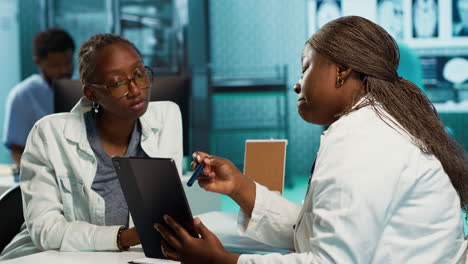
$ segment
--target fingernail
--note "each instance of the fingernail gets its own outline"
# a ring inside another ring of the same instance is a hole
[[[168,220],[168,219],[167,215],[164,215],[163,218],[167,224]]]
[[[201,162],[201,158],[198,154],[197,156],[197,161],[200,162]]]
[[[159,224],[154,224],[154,228],[159,232],[158,225]]]
[[[194,224],[198,225],[199,224],[202,222],[200,220],[197,216],[194,220]]]

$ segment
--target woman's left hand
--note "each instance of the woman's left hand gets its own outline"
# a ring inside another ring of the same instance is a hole
[[[217,237],[203,225],[198,217],[194,218],[194,229],[200,236],[200,238],[195,238],[189,234],[189,232],[171,217],[165,214],[164,219],[168,226],[171,230],[158,223],[154,225],[156,229],[162,236],[164,240],[161,245],[162,253],[169,259],[180,261],[185,264],[194,263],[237,263],[239,255],[230,252],[225,249]]]

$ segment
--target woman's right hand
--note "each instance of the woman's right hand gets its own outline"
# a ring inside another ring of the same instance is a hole
[[[256,186],[253,180],[243,175],[229,160],[207,154],[203,152],[195,152],[192,156],[193,160],[191,164],[192,169],[195,169],[201,162],[205,162],[205,168],[198,178],[198,182],[201,187],[208,191],[215,192],[227,195],[235,201],[248,216],[250,216],[255,203],[256,191]]]
[[[193,170],[202,162],[206,163],[202,173],[198,178],[198,182],[201,187],[208,191],[215,192],[223,194],[230,196],[236,191],[236,187],[239,186],[244,177],[242,173],[236,168],[234,164],[228,160],[220,157],[213,156],[203,152],[195,152],[192,156],[193,161],[190,163]]]

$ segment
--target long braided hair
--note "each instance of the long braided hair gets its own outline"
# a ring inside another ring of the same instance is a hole
[[[452,184],[460,196],[462,208],[467,212],[468,206],[468,161],[464,149],[448,135],[433,105],[415,84],[398,76],[397,69],[399,62],[399,51],[395,40],[382,28],[376,24],[364,18],[356,16],[346,16],[332,21],[320,28],[307,42],[320,54],[334,62],[360,73],[364,91],[369,94],[368,99],[354,107],[350,106],[343,115],[369,104],[383,120],[383,114],[377,105],[381,107],[395,119],[399,124],[393,124],[401,127],[408,132],[422,152],[433,155],[440,161]]]

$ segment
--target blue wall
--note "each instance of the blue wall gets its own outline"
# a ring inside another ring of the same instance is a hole
[[[308,177],[311,164],[318,148],[322,127],[305,123],[296,112],[296,95],[292,89],[301,74],[301,65],[300,61],[302,50],[307,39],[307,24],[306,1],[300,0],[279,1],[261,0],[252,1],[248,0],[225,0],[221,1],[211,0],[209,4],[210,29],[210,54],[212,66],[215,70],[219,68],[230,68],[241,72],[250,71],[259,71],[258,75],[262,75],[261,70],[277,65],[288,65],[288,73],[289,135],[289,142],[287,150],[287,166],[288,176],[301,175]],[[237,75],[234,71],[231,75]]]
[[[0,3],[0,39],[3,40],[0,45],[0,70],[1,74],[0,89],[0,113],[3,113],[5,108],[5,101],[8,93],[11,89],[20,79],[19,42],[19,30],[17,18],[18,4],[18,0],[2,0]],[[10,154],[1,142],[0,149],[0,163],[11,163]],[[3,131],[4,115],[0,114],[0,138],[3,138]]]
[[[42,18],[40,2],[39,0],[18,0],[18,10],[21,10],[18,14],[19,19],[20,39],[20,67],[21,75],[20,79],[22,80],[28,77],[32,74],[38,72],[38,70],[32,59],[32,43],[34,36],[37,32],[41,31],[42,22],[41,16]]]

